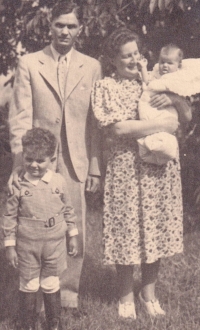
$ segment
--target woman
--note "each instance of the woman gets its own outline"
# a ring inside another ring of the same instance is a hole
[[[111,34],[105,46],[105,55],[111,65],[112,70],[110,76],[96,82],[92,94],[93,110],[100,126],[105,129],[107,134],[111,134],[113,142],[110,146],[105,179],[104,204],[104,263],[108,265],[115,264],[118,276],[120,288],[120,296],[118,314],[123,317],[136,318],[133,290],[133,265],[141,263],[142,279],[142,287],[139,298],[149,314],[153,316],[165,314],[155,296],[155,287],[161,258],[173,255],[182,252],[182,204],[180,170],[179,160],[171,161],[164,165],[147,164],[139,158],[136,139],[161,131],[172,133],[178,126],[176,119],[168,118],[163,122],[159,117],[148,121],[138,121],[138,102],[142,92],[142,83],[138,69],[138,63],[140,59],[140,54],[138,48],[138,38],[134,33],[124,28],[120,28]],[[176,107],[179,114],[179,119],[186,121],[191,119],[190,109],[186,101],[182,98],[173,94],[155,95],[151,102],[152,106],[159,108],[172,104]]]

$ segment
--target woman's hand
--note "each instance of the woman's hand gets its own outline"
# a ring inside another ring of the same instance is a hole
[[[123,136],[121,135],[129,136],[136,139],[152,134],[164,131],[164,132],[173,133],[178,129],[179,123],[177,119],[173,116],[172,115],[167,113],[164,117],[162,112],[160,115],[159,115],[154,119],[144,121],[140,120],[129,120],[116,123],[109,126],[109,132],[107,129],[107,134],[111,133],[110,134],[111,139],[116,140],[116,136]]]
[[[169,106],[173,106],[177,110],[179,117],[179,121],[183,123],[187,123],[188,122],[192,119],[191,104],[183,97],[178,95],[171,92],[166,92],[168,93],[159,93],[152,96],[151,95],[150,104],[151,106],[156,108],[159,110],[161,110]]]
[[[21,187],[20,184],[22,173],[23,175],[23,167],[21,166],[19,166],[15,168],[12,172],[8,181],[7,186],[8,190],[8,194],[11,195],[13,194],[13,185],[15,185],[20,191]]]
[[[158,131],[161,131],[166,132],[172,134],[177,130],[179,126],[179,122],[174,116],[166,114],[165,118],[164,116],[163,118],[163,114],[162,114],[158,116],[153,120],[155,121],[155,125],[158,127]]]
[[[159,93],[151,96],[150,101],[150,105],[153,107],[158,109],[159,110],[164,109],[165,107],[174,105],[174,102],[177,95],[172,93]]]

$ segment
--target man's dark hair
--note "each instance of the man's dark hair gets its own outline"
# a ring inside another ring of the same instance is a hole
[[[51,13],[51,17],[50,20],[52,21],[62,15],[68,14],[70,13],[74,13],[80,24],[83,20],[83,12],[82,7],[81,7],[76,4],[71,2],[66,2],[66,1],[64,2],[60,2],[55,5],[52,9]]]
[[[30,154],[37,155],[39,154],[46,157],[52,157],[55,153],[57,142],[55,137],[53,133],[52,133],[48,130],[41,128],[37,127],[27,131],[26,133],[22,138],[22,142],[23,152],[27,152]]]

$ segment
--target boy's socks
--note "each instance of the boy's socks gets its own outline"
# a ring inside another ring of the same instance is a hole
[[[43,293],[44,297],[44,302],[46,318],[48,326],[48,330],[60,330],[61,328],[60,322],[61,308],[61,299],[60,290],[56,291],[58,292],[52,293]]]
[[[34,292],[25,292],[19,291],[19,313],[20,321],[17,327],[18,329],[16,330],[35,330],[36,328],[37,319],[36,312],[36,293]]]

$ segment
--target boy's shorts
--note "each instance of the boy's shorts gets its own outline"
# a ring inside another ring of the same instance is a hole
[[[23,218],[25,219],[20,219],[17,232],[17,249],[19,268],[19,275],[25,279],[29,280],[41,276],[45,277],[52,276],[58,276],[67,268],[66,260],[67,251],[66,240],[67,223],[64,220],[56,224],[51,227],[47,227],[44,221],[27,219],[28,218]]]

